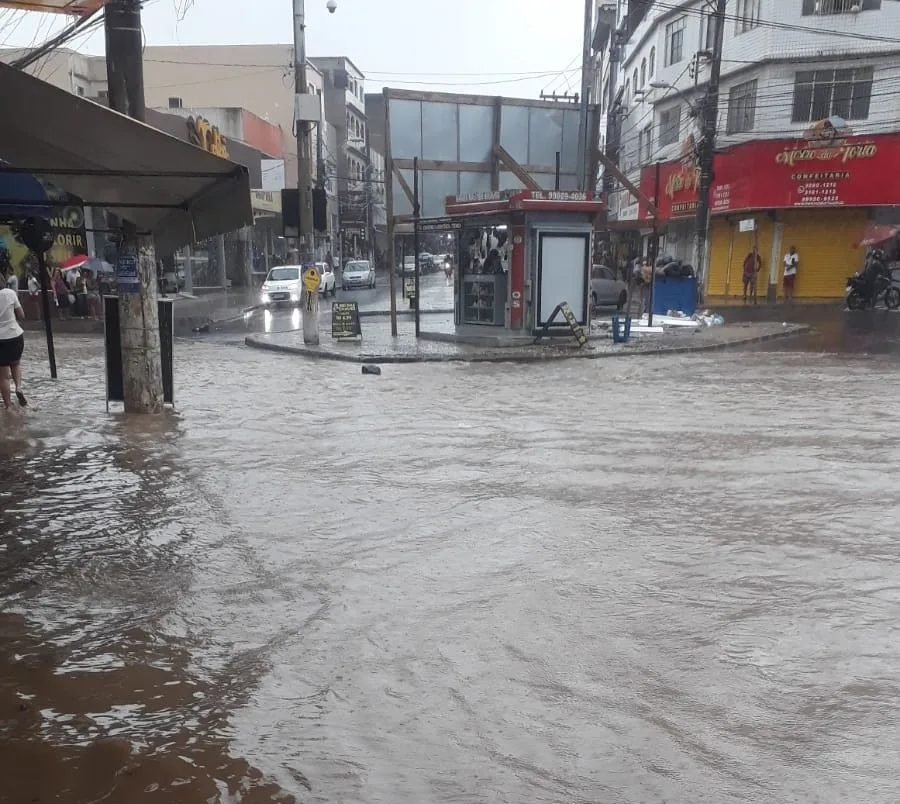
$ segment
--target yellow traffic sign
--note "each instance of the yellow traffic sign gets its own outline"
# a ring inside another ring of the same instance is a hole
[[[319,290],[321,278],[319,273],[315,267],[310,267],[303,273],[303,280],[304,286],[308,292],[313,293]]]

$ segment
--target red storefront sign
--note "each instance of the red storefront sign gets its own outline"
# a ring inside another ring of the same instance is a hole
[[[900,205],[900,186],[896,178],[900,157],[900,133],[865,137],[847,137],[828,144],[795,139],[755,141],[736,146],[716,156],[711,194],[711,210],[713,214],[758,209]],[[696,213],[699,171],[678,161],[660,165],[659,209],[662,219],[690,217]],[[654,185],[655,168],[651,165],[642,169],[640,190],[651,198],[657,195]],[[640,204],[640,220],[650,220],[645,204]]]

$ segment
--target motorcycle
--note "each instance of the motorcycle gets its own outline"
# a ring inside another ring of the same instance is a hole
[[[886,307],[893,310],[900,307],[900,289],[893,284],[893,272],[886,267],[884,253],[875,249],[867,258],[866,265],[863,270],[846,279],[845,298],[848,309],[853,310],[863,309],[868,306],[875,307],[879,300],[883,300]]]
[[[451,279],[453,275],[453,265],[448,261],[443,262],[443,270],[447,279]]]

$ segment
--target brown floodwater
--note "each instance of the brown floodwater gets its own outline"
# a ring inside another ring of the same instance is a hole
[[[92,340],[72,338],[60,342],[61,378],[54,384],[43,378],[38,337],[29,340],[31,408],[0,417],[0,803],[257,804],[294,801],[350,804],[775,802],[894,804],[900,784],[899,683],[900,522],[900,426],[889,405],[900,390],[897,360],[771,350],[659,359],[575,361],[553,365],[386,365],[382,377],[362,377],[357,366],[280,357],[224,343],[178,342],[178,416],[131,418],[104,412],[101,351]]]

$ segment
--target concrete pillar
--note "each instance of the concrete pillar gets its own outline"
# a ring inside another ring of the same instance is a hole
[[[241,251],[243,283],[246,288],[251,288],[253,283],[253,278],[252,274],[253,270],[252,239],[252,227],[246,226],[240,230]]]
[[[187,246],[184,250],[185,259],[184,263],[185,275],[185,285],[183,290],[185,294],[193,295],[193,254],[191,246]]]
[[[219,279],[219,284],[223,289],[228,287],[225,242],[225,235],[218,235],[216,238],[216,250]]]

